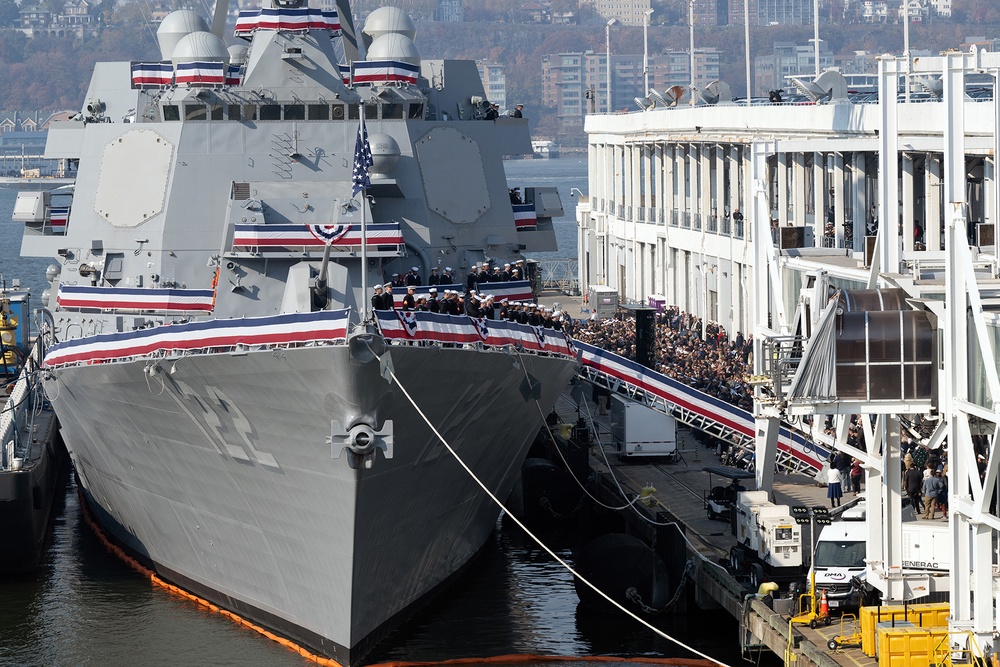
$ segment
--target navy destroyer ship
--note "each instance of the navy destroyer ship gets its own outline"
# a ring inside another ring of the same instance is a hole
[[[190,10],[168,15],[158,30],[161,61],[98,63],[80,115],[51,127],[45,154],[70,159],[77,176],[68,202],[57,193],[21,193],[14,216],[25,225],[21,254],[55,258],[43,304],[51,314],[42,377],[89,506],[108,534],[161,577],[344,665],[358,664],[375,643],[470,562],[492,531],[500,510],[484,489],[503,499],[514,483],[531,441],[578,365],[562,332],[490,319],[480,311],[459,315],[390,308],[383,298],[370,305],[373,286],[405,274],[420,294],[477,291],[487,296],[531,299],[529,280],[466,284],[465,274],[519,262],[525,252],[555,248],[552,218],[563,212],[555,189],[525,187],[517,203],[504,176],[503,156],[532,153],[526,119],[485,117],[490,107],[474,62],[422,59],[415,45],[413,24],[398,8],[382,7],[368,16],[359,46],[349,11],[318,10],[295,0],[279,0],[239,14],[234,47]]]

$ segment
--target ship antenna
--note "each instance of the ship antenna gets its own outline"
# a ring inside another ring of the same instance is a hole
[[[216,3],[213,15],[212,29],[212,33],[224,40],[226,39],[225,31],[229,0],[216,0]]]

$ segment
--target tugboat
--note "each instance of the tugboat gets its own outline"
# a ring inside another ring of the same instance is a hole
[[[40,564],[57,493],[65,479],[68,458],[59,438],[53,413],[44,396],[38,374],[41,357],[41,341],[32,338],[30,326],[29,292],[17,290],[7,291],[5,287],[0,294],[0,377],[6,399],[0,418],[0,533],[0,575],[22,574],[34,571]]]
[[[499,268],[524,262],[524,252],[556,249],[552,220],[563,212],[555,188],[523,187],[523,206],[515,217],[502,161],[504,154],[532,152],[526,119],[485,117],[489,105],[474,62],[422,59],[415,45],[413,24],[399,8],[383,7],[368,16],[359,46],[348,9],[316,10],[297,0],[277,0],[240,13],[235,31],[248,45],[227,47],[220,33],[188,9],[170,14],[158,29],[161,61],[97,64],[81,120],[53,124],[45,154],[66,156],[78,169],[65,223],[55,226],[50,205],[25,206],[22,254],[58,258],[51,277],[49,347],[42,365],[45,391],[57,414],[86,502],[107,535],[162,578],[346,666],[357,664],[376,643],[468,564],[494,529],[501,499],[509,493],[535,434],[577,368],[576,356],[561,331],[492,319],[491,301],[532,299],[531,282]],[[412,305],[447,294],[449,305],[465,296],[464,315]],[[395,295],[373,299],[373,287],[396,283]]]

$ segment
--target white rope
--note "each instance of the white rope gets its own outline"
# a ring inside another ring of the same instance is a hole
[[[561,558],[528,529],[526,525],[510,512],[488,487],[481,481],[434,426],[399,380],[391,366],[386,365],[385,368],[409,402],[443,445],[461,466],[492,500],[533,540],[556,561],[575,577],[621,611],[640,623],[661,637],[703,658],[711,661],[722,667],[730,667],[656,628],[616,601],[574,570],[568,563]]]

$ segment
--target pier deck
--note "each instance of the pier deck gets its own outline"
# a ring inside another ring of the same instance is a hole
[[[709,487],[709,475],[703,467],[720,465],[714,452],[700,444],[689,430],[678,428],[678,448],[682,455],[680,461],[673,463],[653,459],[645,462],[621,461],[610,439],[608,417],[598,417],[595,412],[584,415],[597,421],[602,436],[600,445],[593,443],[591,449],[591,468],[597,476],[599,490],[610,503],[620,502],[619,485],[629,494],[642,495],[644,487],[654,487],[648,498],[635,505],[648,521],[662,520],[664,514],[680,524],[692,550],[697,551],[695,578],[697,584],[695,599],[700,606],[720,606],[739,620],[742,616],[755,651],[766,648],[791,665],[785,651],[789,648],[789,616],[776,613],[757,600],[752,601],[744,613],[744,599],[753,592],[745,578],[737,578],[724,567],[731,548],[737,544],[728,521],[708,518],[703,498]],[[853,625],[834,615],[830,626],[813,629],[797,623],[790,632],[795,665],[830,667],[874,667],[879,663],[856,648],[830,650],[826,645],[830,639],[854,632]],[[773,488],[774,502],[791,506],[830,507],[825,488],[805,474],[776,474]],[[634,514],[631,528],[638,535],[651,532],[650,524]],[[567,395],[556,407],[560,416],[575,413],[576,408]],[[802,535],[805,560],[809,559],[810,526],[804,525]],[[856,498],[848,491],[838,512],[854,504]]]

